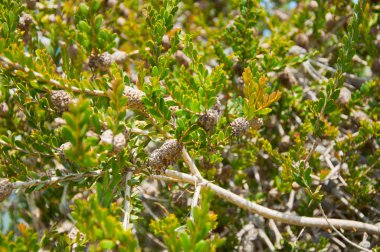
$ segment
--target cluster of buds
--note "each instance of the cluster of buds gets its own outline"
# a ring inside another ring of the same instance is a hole
[[[199,117],[198,122],[198,123],[205,131],[209,132],[214,130],[216,125],[219,120],[221,111],[221,105],[219,101],[217,100],[216,104]]]
[[[126,139],[124,134],[120,133],[114,136],[113,132],[109,129],[105,131],[104,131],[100,137],[101,141],[101,142],[112,145],[114,150],[117,152],[119,152],[123,150],[126,144]]]
[[[0,178],[0,202],[4,201],[5,199],[9,197],[9,196],[12,192],[13,188],[12,184],[8,179],[4,178]]]
[[[180,157],[183,146],[180,142],[174,139],[165,142],[161,147],[157,149],[152,152],[149,158],[148,165],[155,171],[159,173],[161,173],[163,168],[175,163],[176,160]]]
[[[94,55],[90,56],[89,61],[89,67],[93,70],[99,70],[103,72],[108,71],[108,70],[112,63],[112,55],[107,52],[105,52],[99,55]]]
[[[236,119],[231,123],[232,130],[232,134],[238,137],[246,134],[250,128],[256,130],[258,130],[263,124],[263,120],[260,118],[255,118],[249,121],[247,120],[243,117],[240,117]]]
[[[249,123],[244,117],[240,117],[236,119],[231,123],[232,130],[232,134],[236,136],[240,136],[245,134],[248,132],[249,128]]]
[[[25,31],[25,32],[29,31],[30,26],[33,20],[31,15],[30,15],[26,13],[22,13],[22,15],[19,20],[18,27],[21,31]]]
[[[126,86],[123,92],[123,95],[127,97],[127,105],[129,108],[130,109],[143,111],[145,110],[145,106],[142,100],[144,94],[145,93],[137,89],[127,86]]]
[[[62,90],[53,90],[51,93],[50,99],[53,107],[57,112],[62,113],[69,110],[69,106],[72,101],[71,95]]]

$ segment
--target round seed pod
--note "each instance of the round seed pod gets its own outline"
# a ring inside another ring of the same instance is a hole
[[[0,102],[0,116],[5,116],[7,115],[9,110],[8,106],[6,102],[2,102],[1,104]]]
[[[69,110],[69,106],[71,101],[71,96],[66,92],[62,90],[53,90],[50,97],[52,104],[53,107],[57,112],[62,113]]]
[[[295,41],[297,45],[306,49],[309,47],[309,40],[308,36],[304,33],[300,33],[295,37]]]
[[[236,136],[240,136],[247,133],[247,132],[249,128],[250,124],[245,118],[241,117],[236,119],[231,123],[232,130],[232,134]]]
[[[218,112],[216,110],[210,109],[200,116],[198,120],[198,125],[200,125],[205,131],[209,132],[214,130],[219,118]]]
[[[111,55],[107,52],[105,52],[99,55],[94,55],[90,56],[89,61],[89,67],[93,70],[98,70],[103,72],[108,71],[108,70],[112,63],[112,59]]]
[[[145,110],[145,106],[142,101],[142,97],[144,96],[144,92],[140,91],[140,90],[127,86],[126,86],[123,92],[123,96],[124,94],[127,98],[127,104],[130,109],[133,109],[143,111]]]
[[[107,52],[105,52],[101,54],[99,58],[99,66],[98,66],[100,71],[106,71],[108,70],[112,63],[112,59],[111,55]]]
[[[198,125],[202,127],[205,131],[209,132],[214,130],[216,125],[219,120],[222,108],[222,106],[219,100],[217,99],[215,104],[205,113],[201,115],[200,116],[198,120]]]
[[[12,183],[6,178],[0,178],[0,202],[4,201],[5,199],[9,197],[9,196],[12,192],[13,188]]]
[[[33,20],[31,15],[30,15],[26,13],[22,13],[22,15],[19,20],[18,27],[21,31],[28,31],[31,24]]]
[[[174,139],[166,141],[159,149],[157,149],[152,152],[150,156],[148,161],[148,165],[155,171],[161,173],[163,168],[164,168],[174,163],[180,156],[183,146],[180,142]]]

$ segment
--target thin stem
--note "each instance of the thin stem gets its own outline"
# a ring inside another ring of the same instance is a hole
[[[103,96],[103,97],[107,96],[107,93],[103,91],[99,90],[82,89],[80,88],[71,86],[67,84],[63,84],[58,81],[59,80],[49,79],[47,80],[42,74],[25,67],[13,62],[7,58],[3,56],[0,56],[0,62],[1,62],[9,68],[12,68],[21,71],[25,73],[31,73],[41,81],[46,82],[56,87],[57,88],[71,91],[75,93],[85,93],[90,95],[99,96]]]
[[[369,250],[351,241],[338,230],[336,228],[331,222],[331,220],[327,218],[327,217],[323,209],[321,204],[319,203],[318,205],[321,212],[326,221],[333,230],[345,241],[349,244],[358,249],[362,251],[371,252],[371,250]]]
[[[191,205],[191,210],[190,219],[193,220],[194,209],[198,204],[199,199],[202,186],[200,185],[195,185],[195,189]]]
[[[123,222],[122,224],[124,229],[127,229],[129,225],[130,220],[131,206],[130,198],[131,194],[131,186],[129,185],[131,181],[133,171],[128,171],[126,175],[125,186],[125,196],[124,203],[125,201],[124,208],[124,215]]]
[[[14,189],[21,189],[39,185],[43,184],[44,186],[48,186],[62,182],[75,180],[88,177],[95,177],[100,176],[104,174],[104,171],[100,170],[90,171],[92,172],[82,173],[73,173],[60,177],[55,176],[50,178],[46,180],[40,180],[40,179],[25,181],[19,181],[13,182],[12,186],[13,186]]]

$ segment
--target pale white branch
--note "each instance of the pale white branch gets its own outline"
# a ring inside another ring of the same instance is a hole
[[[131,205],[130,199],[131,195],[131,188],[130,184],[132,176],[133,171],[128,171],[126,175],[125,184],[125,189],[124,208],[124,215],[123,222],[122,224],[124,229],[127,229],[129,225],[130,221]]]
[[[269,219],[288,224],[299,226],[307,227],[330,228],[329,222],[337,228],[348,230],[365,232],[380,235],[380,227],[370,224],[357,221],[338,219],[328,219],[329,224],[326,219],[322,217],[308,217],[289,214],[284,213],[259,205],[216,185],[211,182],[205,180],[201,181],[194,176],[187,174],[171,170],[166,170],[165,180],[172,179],[172,181],[183,182],[189,183],[195,185],[196,183],[204,187],[210,188],[215,194],[217,196],[241,208]],[[158,179],[162,179],[163,176],[152,175],[153,178]]]

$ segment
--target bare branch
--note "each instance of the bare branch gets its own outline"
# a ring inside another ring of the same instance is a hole
[[[188,174],[166,169],[165,176],[152,175],[152,178],[159,179],[169,180],[179,182],[186,182],[195,185],[196,183],[202,186],[210,188],[217,196],[239,207],[269,219],[284,223],[298,226],[307,227],[330,228],[329,222],[336,227],[347,230],[364,232],[380,235],[380,227],[370,224],[357,221],[338,219],[328,219],[328,221],[322,217],[308,217],[289,214],[284,213],[259,205],[216,185],[211,182],[205,180],[201,181],[194,176]]]

